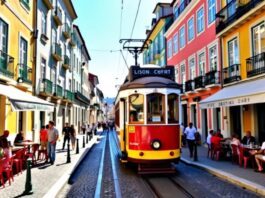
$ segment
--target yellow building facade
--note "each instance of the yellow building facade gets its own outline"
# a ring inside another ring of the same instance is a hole
[[[222,49],[222,77],[223,89],[206,101],[202,102],[205,108],[211,108],[222,107],[222,119],[226,129],[225,136],[230,136],[236,134],[242,138],[247,130],[252,132],[252,134],[260,143],[265,141],[265,88],[265,16],[265,0],[222,0],[222,5],[216,15],[217,18],[216,29],[217,36],[220,37]]]
[[[9,0],[5,1],[1,1],[0,6],[0,82],[2,85],[6,85],[14,87],[22,91],[32,95],[33,85],[33,74],[34,70],[33,65],[34,61],[33,58],[34,42],[33,19],[33,0]],[[24,133],[25,137],[31,139],[32,128],[33,112],[31,111],[24,111],[18,112],[12,110],[10,102],[6,96],[0,94],[0,135],[3,135],[3,130],[10,130],[10,141],[14,138],[16,133],[21,129]]]

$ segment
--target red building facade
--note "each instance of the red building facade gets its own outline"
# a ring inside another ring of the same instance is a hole
[[[221,109],[200,109],[199,102],[220,90],[221,86],[221,56],[220,58],[221,50],[219,40],[216,36],[215,29],[215,15],[220,5],[220,1],[216,0],[174,0],[172,4],[174,11],[174,22],[165,34],[167,42],[167,65],[171,65],[175,66],[176,72],[176,81],[181,84],[183,84],[182,107],[182,122],[186,125],[190,122],[194,123],[198,130],[202,135],[203,141],[207,136],[207,134],[210,129],[222,129],[223,124],[221,119],[222,111]]]

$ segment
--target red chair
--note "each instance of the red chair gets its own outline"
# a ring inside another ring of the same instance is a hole
[[[239,164],[240,164],[240,158],[238,154],[239,149],[237,145],[233,144],[231,144],[232,156],[232,163],[235,162]]]
[[[212,146],[212,156],[211,154],[212,159],[214,159],[218,161],[220,158],[221,152],[222,154],[222,149],[220,144],[214,144],[210,145]]]
[[[39,148],[39,144],[34,144],[32,147],[32,152],[29,152],[26,154],[28,158],[32,158],[33,165],[34,163],[35,165],[37,160],[36,157],[36,153],[38,152]]]
[[[1,159],[0,160],[0,182],[1,182],[3,187],[5,187],[5,183],[3,175],[3,165],[5,158]]]
[[[20,171],[22,175],[23,166],[24,150],[25,149],[20,149],[22,150],[17,151],[15,155],[14,156],[13,162],[16,168],[16,172],[18,175]]]
[[[244,150],[245,152],[244,147],[240,146],[239,147],[239,165],[242,166],[242,160],[244,163],[244,168],[247,168],[247,164],[248,164],[250,158],[249,157],[244,155]]]
[[[11,185],[11,178],[14,183],[13,172],[12,168],[13,166],[13,158],[12,156],[9,160],[8,158],[8,166],[4,167],[3,165],[2,168],[2,176],[4,172],[5,173],[7,178],[9,182],[9,185]]]

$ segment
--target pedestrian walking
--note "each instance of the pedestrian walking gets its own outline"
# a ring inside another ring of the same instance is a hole
[[[66,141],[67,141],[67,144],[69,144],[70,140],[70,130],[71,130],[68,124],[69,123],[65,123],[65,127],[64,127],[62,132],[64,136],[64,138],[62,150],[64,150]]]
[[[84,122],[83,125],[81,127],[83,134],[84,135],[85,135],[86,129],[86,124]]]
[[[45,125],[47,126],[42,126],[40,132],[40,147],[41,145],[40,151],[44,152],[45,156],[45,160],[47,163],[48,159],[47,151],[48,137],[48,133],[49,125]],[[40,154],[39,155],[40,157]]]
[[[184,133],[186,134],[186,137],[190,153],[190,157],[191,159],[194,155],[193,156],[194,152],[193,154],[195,143],[195,137],[196,129],[193,125],[193,123],[189,123],[189,124],[188,128],[187,126]]]
[[[73,124],[72,126],[71,124],[70,131],[70,136],[71,140],[72,150],[76,149],[75,148],[76,138],[76,131]]]
[[[50,160],[51,165],[53,165],[55,161],[56,153],[55,154],[56,147],[56,143],[58,139],[59,135],[59,133],[57,129],[55,128],[54,123],[53,121],[49,121],[48,138],[48,156]]]

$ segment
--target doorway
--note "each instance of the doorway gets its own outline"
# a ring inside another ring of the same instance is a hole
[[[241,113],[240,106],[232,106],[234,107],[230,107],[230,119],[231,127],[230,125],[231,132],[231,136],[234,133],[238,135],[241,140],[241,129],[242,131],[241,124]]]
[[[202,112],[202,135],[203,137],[201,138],[205,139],[205,142],[208,135],[208,118],[207,109],[203,109]]]
[[[261,103],[256,105],[257,109],[257,118],[258,134],[258,139],[260,143],[264,142],[265,140],[265,121],[264,123],[265,117],[265,103]]]
[[[41,111],[40,114],[40,126],[45,126],[45,112]]]
[[[215,110],[214,108],[214,130],[216,131],[221,129],[221,109],[220,108],[216,108]]]
[[[185,127],[186,127],[188,123],[186,122],[188,122],[187,119],[187,104],[183,104],[182,107],[182,113],[183,123]]]
[[[193,124],[196,129],[197,127],[197,112],[196,105],[191,105],[191,121]]]
[[[23,131],[23,112],[20,111],[19,113],[18,126],[18,132]]]

